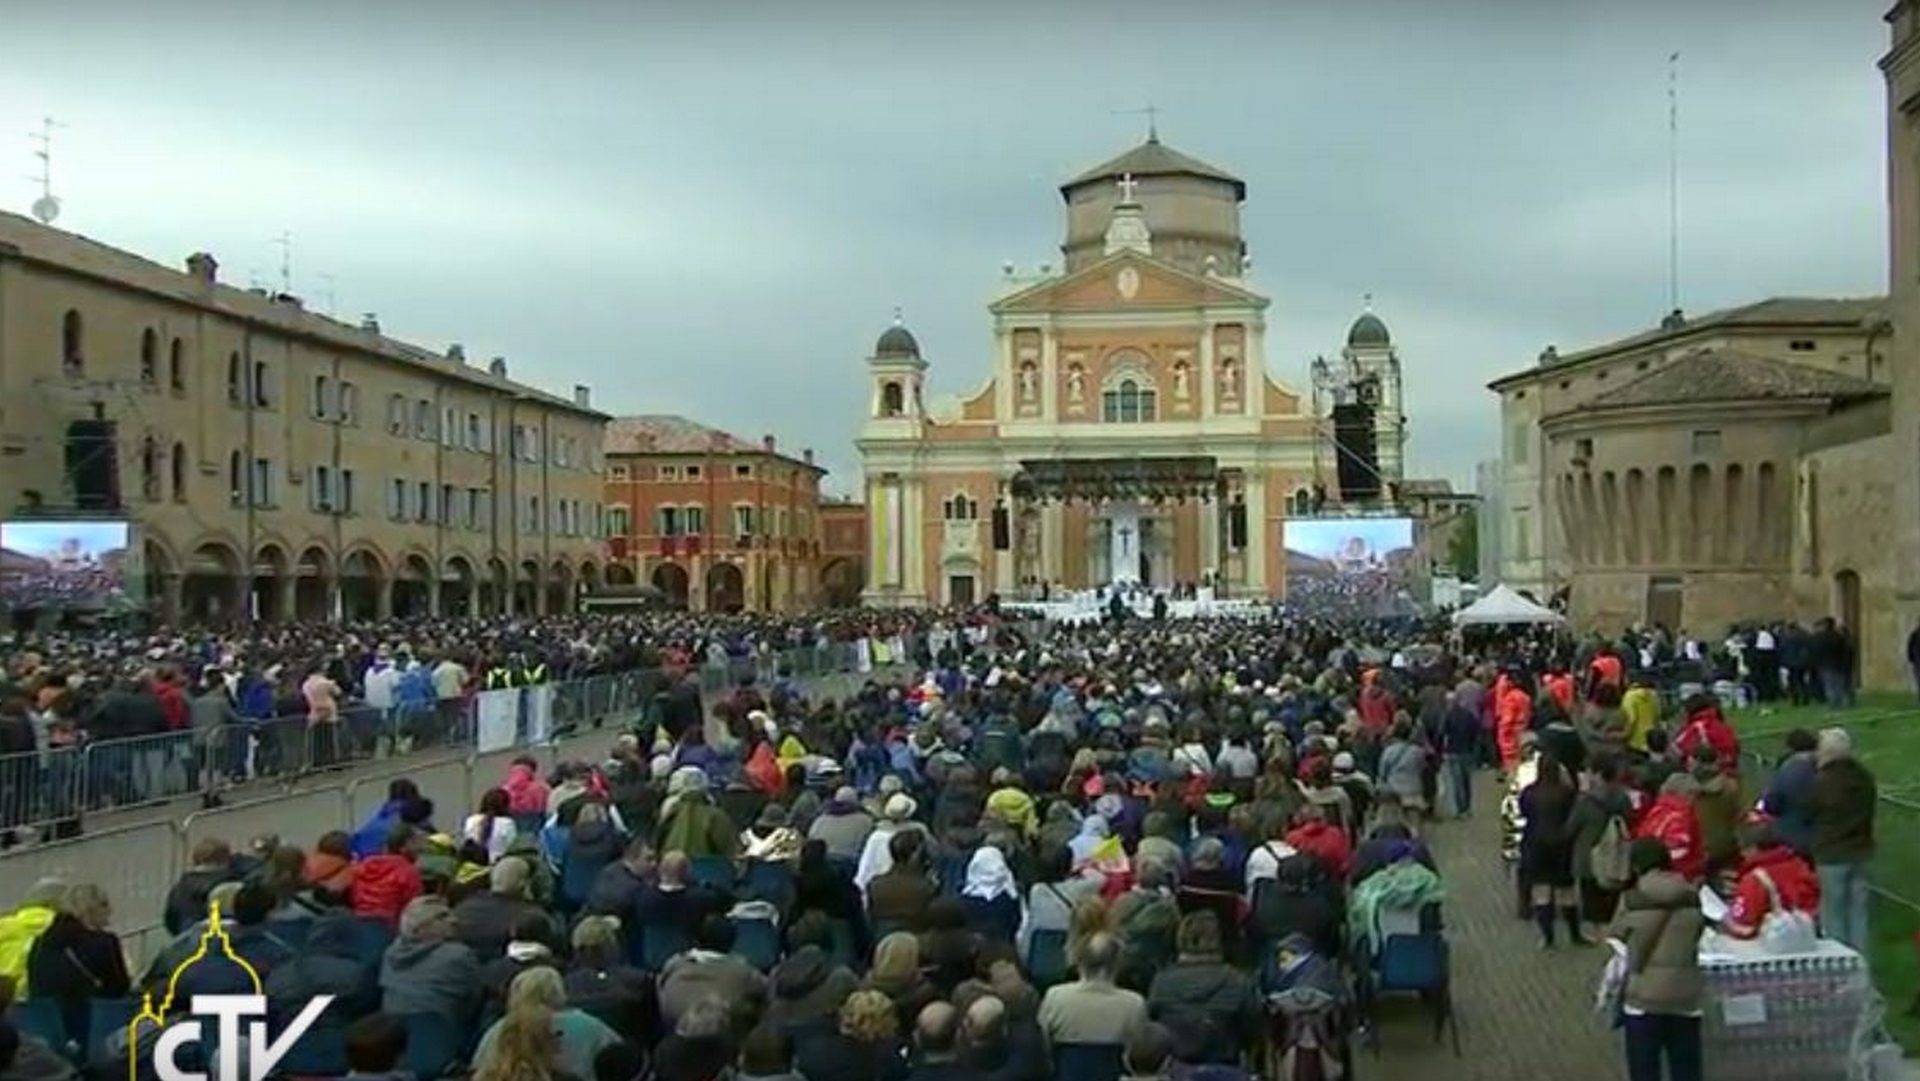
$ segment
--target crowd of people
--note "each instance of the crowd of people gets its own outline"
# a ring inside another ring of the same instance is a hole
[[[282,1024],[317,994],[335,997],[295,1074],[434,1077],[459,1061],[481,1081],[706,1081],[725,1075],[810,1081],[1010,1081],[1343,1076],[1384,992],[1420,989],[1446,1012],[1446,968],[1407,975],[1437,953],[1396,948],[1446,939],[1446,885],[1428,841],[1472,810],[1476,775],[1497,768],[1505,784],[1520,915],[1537,922],[1543,946],[1615,940],[1623,958],[1617,990],[1631,1077],[1698,1077],[1700,884],[1719,881],[1732,901],[1714,933],[1766,942],[1815,924],[1847,942],[1864,941],[1864,861],[1872,855],[1873,781],[1849,754],[1845,732],[1796,733],[1757,820],[1741,813],[1738,743],[1711,694],[1695,695],[1669,717],[1633,644],[1525,634],[1460,645],[1431,624],[1117,619],[1101,624],[947,635],[920,654],[912,677],[875,678],[845,700],[810,699],[791,685],[744,678],[718,694],[668,690],[602,762],[515,763],[475,807],[437,807],[406,780],[354,831],[197,847],[166,908],[174,941],[141,973],[118,963],[105,899],[89,885],[47,881],[0,923],[0,972],[23,1002],[51,1001],[73,1034],[93,1004],[164,984],[201,943],[216,908],[230,948],[263,978],[270,1012]],[[211,955],[181,976],[180,994],[243,991],[241,967]]]
[[[924,655],[935,632],[983,620],[982,614],[954,612],[860,612],[793,617],[675,613],[397,621],[379,624],[281,624],[220,632],[56,633],[0,636],[0,831],[47,823],[72,833],[74,817],[86,811],[214,790],[220,781],[274,776],[372,756],[393,748],[470,736],[468,704],[479,690],[547,683],[576,689],[593,676],[623,676],[620,693],[641,700],[658,692],[663,672],[688,672],[708,690],[724,687],[743,670],[771,677],[827,671],[854,662],[850,644],[860,639],[907,640]],[[559,706],[583,705],[562,689]]]

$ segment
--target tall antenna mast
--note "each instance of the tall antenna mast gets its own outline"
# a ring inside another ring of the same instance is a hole
[[[1680,311],[1679,254],[1680,209],[1679,196],[1679,139],[1678,76],[1680,53],[1676,51],[1669,55],[1668,99],[1669,109],[1669,208],[1668,273],[1669,311]]]
[[[293,294],[292,279],[292,265],[293,239],[290,232],[284,231],[270,242],[281,249],[281,260],[280,269],[281,287],[280,292],[285,295]]]
[[[39,131],[29,133],[29,137],[38,145],[33,155],[40,160],[40,170],[37,176],[31,177],[40,184],[41,196],[32,204],[31,214],[44,225],[50,225],[58,217],[61,207],[60,200],[53,194],[51,181],[52,177],[51,169],[53,134],[56,128],[67,126],[50,117],[44,117]]]
[[[1117,115],[1143,115],[1147,118],[1148,132],[1148,141],[1158,143],[1157,122],[1157,117],[1160,110],[1149,101],[1143,108],[1116,110]]]

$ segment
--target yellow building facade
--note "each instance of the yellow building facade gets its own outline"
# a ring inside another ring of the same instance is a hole
[[[564,398],[510,380],[505,358],[470,365],[460,345],[430,351],[385,336],[372,315],[353,325],[307,310],[298,298],[223,285],[213,256],[196,252],[178,269],[13,215],[0,214],[0,512],[6,519],[123,518],[132,523],[129,567],[139,599],[158,619],[203,622],[573,610],[579,591],[598,584],[604,564],[601,445],[605,421],[582,385]]]

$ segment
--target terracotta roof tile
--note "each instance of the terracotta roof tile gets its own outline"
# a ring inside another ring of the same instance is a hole
[[[1724,402],[1770,400],[1848,399],[1888,394],[1887,387],[1849,375],[1729,349],[1703,349],[1673,360],[1669,364],[1588,401],[1581,409],[1600,409],[1687,402]]]

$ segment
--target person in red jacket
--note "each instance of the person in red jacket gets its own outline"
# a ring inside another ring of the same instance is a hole
[[[1692,758],[1697,747],[1710,745],[1723,771],[1732,774],[1738,773],[1739,744],[1736,733],[1723,717],[1716,699],[1712,696],[1703,694],[1689,698],[1685,705],[1685,721],[1672,746],[1684,758]]]
[[[1506,686],[1495,705],[1496,741],[1503,773],[1510,773],[1520,758],[1520,737],[1531,728],[1533,708],[1531,694],[1523,677],[1506,678]]]
[[[383,853],[366,859],[359,864],[349,894],[350,906],[356,915],[378,918],[397,925],[401,913],[410,901],[423,894],[423,882],[412,855],[414,831],[402,824],[389,833]]]
[[[1694,803],[1700,790],[1698,781],[1690,774],[1678,771],[1666,779],[1655,802],[1640,820],[1634,837],[1658,839],[1668,850],[1673,872],[1696,884],[1704,880],[1706,856],[1701,827]]]
[[[1625,691],[1624,666],[1622,660],[1610,647],[1605,647],[1592,658],[1589,667],[1589,699],[1596,698],[1601,688],[1611,687],[1616,691]]]
[[[1572,714],[1575,697],[1575,686],[1571,675],[1564,671],[1555,670],[1545,675],[1542,680],[1545,690],[1565,713]]]
[[[168,731],[182,731],[190,726],[190,706],[181,684],[182,680],[179,672],[169,667],[161,670],[153,680],[151,690],[158,701]]]
[[[1358,698],[1358,709],[1363,724],[1369,731],[1384,734],[1391,725],[1398,705],[1393,695],[1379,681],[1379,669],[1369,669],[1363,676],[1364,684]]]
[[[1346,831],[1327,821],[1317,805],[1307,804],[1296,815],[1297,825],[1285,835],[1285,842],[1297,851],[1311,855],[1322,863],[1337,881],[1345,883],[1351,868],[1352,846]]]
[[[1817,918],[1820,902],[1820,884],[1815,870],[1805,859],[1779,839],[1770,821],[1743,824],[1739,831],[1742,860],[1728,914],[1721,928],[1729,936],[1741,939],[1752,939],[1758,936],[1762,922],[1773,909],[1773,897],[1778,896],[1782,909]]]

